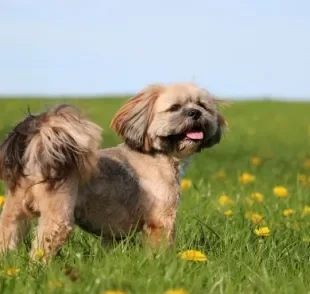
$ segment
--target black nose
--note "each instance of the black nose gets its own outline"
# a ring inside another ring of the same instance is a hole
[[[188,114],[188,116],[196,120],[197,119],[201,116],[201,111],[200,111],[196,109],[189,109]]]

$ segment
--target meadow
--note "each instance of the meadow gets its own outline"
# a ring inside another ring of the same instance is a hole
[[[153,293],[182,294],[227,293],[310,293],[310,103],[263,101],[237,102],[222,110],[229,124],[229,129],[221,143],[214,148],[195,155],[182,181],[182,198],[178,212],[176,246],[172,251],[149,252],[141,246],[138,235],[108,249],[102,247],[98,239],[76,228],[69,241],[48,266],[30,262],[27,254],[30,244],[29,239],[16,250],[0,259],[0,293],[71,293],[142,294]],[[103,148],[119,143],[119,139],[109,128],[109,122],[123,99],[71,99],[67,101],[85,110],[89,117],[104,128]],[[43,110],[45,105],[53,105],[66,99],[0,99],[0,139],[26,114],[28,105],[33,112]],[[1,202],[6,200],[1,196]]]

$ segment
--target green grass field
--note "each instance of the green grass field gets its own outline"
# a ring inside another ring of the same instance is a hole
[[[310,109],[310,103],[286,103],[266,101],[250,102],[237,102],[222,111],[229,122],[229,130],[219,146],[196,155],[185,177],[188,188],[183,190],[177,221],[177,235],[175,249],[169,252],[158,251],[151,254],[141,247],[138,236],[107,250],[101,246],[99,240],[77,229],[59,255],[47,266],[30,262],[28,258],[29,241],[21,245],[19,249],[0,259],[0,293],[104,293],[109,290],[131,293],[188,293],[193,294],[218,293],[310,293]],[[87,112],[89,117],[105,129],[103,146],[113,146],[120,140],[109,129],[109,121],[120,105],[121,100],[105,99],[99,100],[85,99],[81,100],[67,100]],[[0,100],[0,133],[1,139],[18,120],[22,118],[28,107],[35,112],[43,109],[44,105],[53,105],[61,100]],[[208,261],[181,260],[179,253],[189,249],[198,250],[207,255]],[[256,235],[255,230],[266,226],[270,231],[269,236],[264,238]],[[272,189],[277,186],[283,186],[282,197],[277,197]],[[178,288],[179,292],[166,292]]]

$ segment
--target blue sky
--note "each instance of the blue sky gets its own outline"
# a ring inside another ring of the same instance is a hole
[[[84,0],[2,0],[0,6],[0,94],[82,94],[133,93],[150,83],[157,82],[195,81],[215,94],[221,96],[237,97],[258,96],[286,97],[306,99],[310,98],[310,1],[247,0],[187,0],[121,0],[108,1]]]

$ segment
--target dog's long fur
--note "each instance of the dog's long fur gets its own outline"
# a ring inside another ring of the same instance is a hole
[[[7,199],[1,216],[0,229],[0,249],[11,248],[15,247],[19,240],[19,229],[31,215],[42,214],[38,231],[41,239],[45,236],[50,243],[48,251],[53,251],[58,245],[52,239],[59,231],[62,238],[68,234],[71,229],[73,221],[73,211],[75,204],[77,189],[68,186],[86,181],[98,173],[98,155],[101,138],[101,128],[82,117],[78,110],[71,106],[63,104],[37,115],[30,114],[13,129],[7,136],[0,147],[0,179],[4,181],[8,190]],[[59,219],[59,225],[48,227],[54,218]],[[43,240],[36,239],[37,243],[44,243]],[[39,244],[35,244],[35,248],[41,246]],[[68,202],[61,207],[64,201]]]
[[[155,247],[164,239],[169,245],[174,243],[175,221],[178,202],[180,196],[179,179],[179,168],[182,161],[195,153],[219,143],[226,123],[216,109],[216,100],[206,91],[192,84],[175,84],[173,85],[154,85],[147,87],[127,102],[117,113],[110,125],[125,142],[113,148],[103,149],[99,154],[100,128],[94,124],[82,118],[68,106],[60,106],[37,116],[29,116],[14,129],[8,136],[0,148],[0,174],[9,189],[9,195],[1,217],[0,230],[0,249],[13,248],[18,244],[18,231],[29,216],[40,215],[40,223],[32,254],[38,248],[43,249],[47,257],[65,242],[74,222],[86,231],[102,236],[106,241],[112,238],[121,238],[134,230],[144,231],[147,240]]]
[[[100,128],[94,124],[82,118],[75,107],[63,104],[39,115],[34,115],[30,114],[21,122],[8,135],[0,147],[0,179],[7,183],[9,189],[14,191],[19,182],[21,177],[37,175],[42,178],[42,182],[46,183],[49,189],[53,189],[58,185],[64,182],[74,174],[82,180],[86,180],[99,170],[97,164],[98,160],[97,156],[100,140]]]

